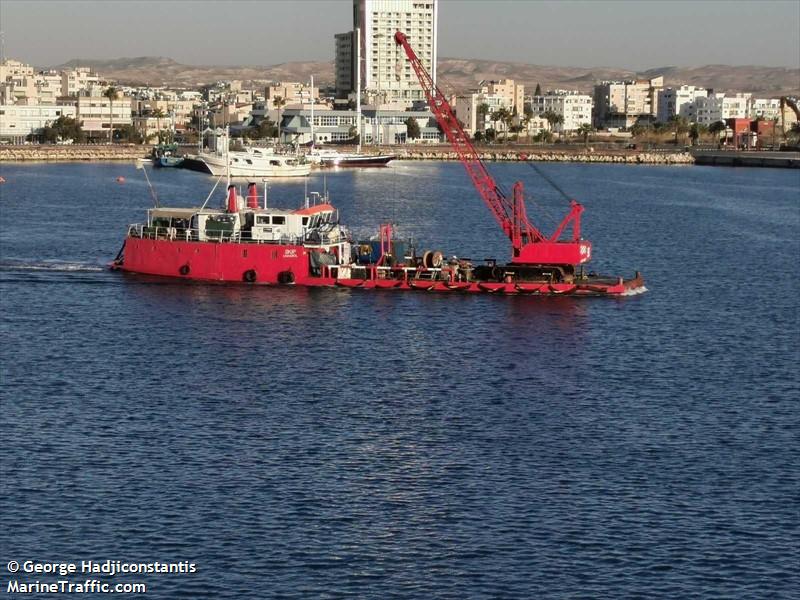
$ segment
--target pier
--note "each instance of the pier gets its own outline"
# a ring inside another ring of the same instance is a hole
[[[730,151],[694,151],[692,154],[696,165],[740,167],[800,168],[800,152],[786,152]]]

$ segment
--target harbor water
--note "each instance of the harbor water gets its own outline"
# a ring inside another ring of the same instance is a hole
[[[120,274],[105,269],[119,249],[128,224],[141,221],[152,200],[141,174],[128,164],[0,164],[0,333],[0,583],[6,592],[8,561],[194,562],[196,573],[104,576],[103,581],[145,582],[148,598],[797,598],[798,490],[800,486],[799,345],[800,172],[774,169],[556,164],[539,166],[585,206],[583,235],[593,242],[593,271],[628,277],[642,270],[649,291],[629,298],[545,298],[198,284]],[[400,162],[389,168],[312,175],[308,190],[328,189],[345,222],[359,235],[374,234],[382,221],[396,222],[399,235],[416,237],[419,247],[477,260],[508,258],[508,244],[458,163]],[[489,166],[508,189],[519,178],[533,197],[528,214],[548,232],[567,211],[567,203],[525,163]],[[161,205],[202,204],[215,180],[196,173],[165,169],[151,174]],[[305,192],[303,180],[271,182],[269,204],[296,208]],[[19,581],[55,581],[64,577],[18,573]]]

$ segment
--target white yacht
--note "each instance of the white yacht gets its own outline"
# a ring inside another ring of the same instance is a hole
[[[230,163],[230,176],[235,177],[300,177],[308,175],[311,170],[311,164],[301,156],[276,153],[272,148],[246,148],[242,151],[230,151],[227,156]],[[219,176],[226,173],[226,157],[224,152],[205,152],[198,155],[198,159],[204,162],[211,174]]]

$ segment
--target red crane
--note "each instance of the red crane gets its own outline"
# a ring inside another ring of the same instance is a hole
[[[444,133],[459,157],[477,190],[512,243],[512,265],[538,267],[557,267],[565,276],[574,274],[576,265],[588,262],[591,257],[591,242],[580,239],[580,217],[584,207],[573,200],[570,204],[571,209],[549,238],[530,222],[526,213],[522,183],[518,181],[513,185],[513,198],[507,198],[492,177],[454,114],[449,102],[438,88],[414,51],[404,33],[397,31],[394,37],[397,44],[402,46],[417,75],[431,110]],[[572,235],[570,240],[559,240],[561,236],[571,224]]]

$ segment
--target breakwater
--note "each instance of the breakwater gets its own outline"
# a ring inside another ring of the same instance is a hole
[[[498,147],[490,149],[479,148],[478,152],[483,161],[531,161],[641,164],[693,164],[694,158],[687,152],[652,152],[629,150],[607,150],[538,148],[529,150],[520,148]],[[66,146],[22,145],[18,146],[0,146],[0,162],[33,161],[67,162],[72,161],[128,161],[147,156],[152,148],[148,146],[118,145],[70,145]],[[448,146],[392,146],[380,150],[396,154],[400,160],[458,160],[457,154]],[[196,150],[193,146],[181,150],[188,152]],[[351,148],[341,148],[347,152]]]
[[[17,146],[0,146],[0,162],[35,161],[65,162],[78,161],[131,161],[148,155],[151,150],[151,146],[126,145],[19,145]]]
[[[694,157],[687,152],[654,152],[615,150],[594,151],[589,149],[579,151],[554,149],[527,151],[512,149],[501,149],[499,150],[479,150],[478,153],[482,161],[521,161],[566,162],[597,163],[647,164],[694,164]],[[398,152],[398,158],[408,160],[458,160],[458,155],[452,150],[405,148]]]

